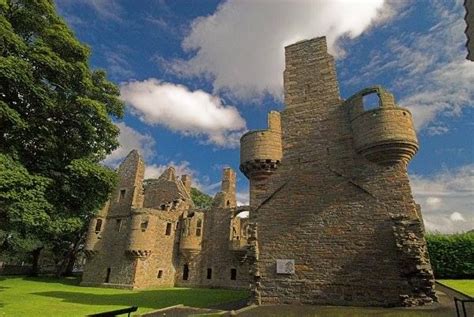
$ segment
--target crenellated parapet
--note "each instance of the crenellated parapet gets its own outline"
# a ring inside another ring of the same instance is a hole
[[[203,235],[204,223],[204,213],[199,211],[191,211],[181,219],[181,234],[180,238],[179,249],[180,253],[186,257],[191,257],[195,255],[201,251],[201,247]]]
[[[353,134],[354,144],[356,151],[368,160],[381,165],[389,165],[401,162],[407,164],[412,158],[418,150],[418,143],[411,113],[408,109],[398,107],[395,103],[394,96],[379,86],[374,86],[363,90],[355,94],[345,101],[345,107],[348,108],[350,121]],[[371,94],[376,94],[379,100],[379,104],[377,108],[369,110],[364,109],[363,97]]]
[[[281,161],[282,155],[281,130],[280,115],[277,111],[273,111],[269,113],[268,120],[268,129],[262,130],[251,131],[245,134],[241,138],[240,165],[240,169],[247,178],[257,177],[258,174],[264,174],[271,173],[276,170]]]
[[[136,258],[146,258],[150,256],[152,252],[156,238],[157,217],[153,210],[148,211],[147,209],[134,209],[132,211],[131,220],[127,245],[126,252],[129,256]]]

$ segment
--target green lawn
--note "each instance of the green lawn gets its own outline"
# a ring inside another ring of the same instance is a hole
[[[447,280],[438,280],[439,282],[457,290],[458,290],[463,293],[472,296],[474,296],[474,280],[451,280],[445,279]]]
[[[181,304],[198,307],[204,307],[242,299],[248,297],[248,292],[242,291],[215,289],[196,289],[184,288],[150,289],[136,291],[102,288],[84,287],[78,286],[78,279],[33,278],[21,277],[0,277],[0,316],[83,316],[89,314],[123,308],[134,305],[139,307],[138,314],[173,305]]]

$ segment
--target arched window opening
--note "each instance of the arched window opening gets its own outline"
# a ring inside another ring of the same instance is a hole
[[[102,221],[103,223],[102,219],[97,219],[96,221],[95,232],[98,233],[101,231],[102,225]]]

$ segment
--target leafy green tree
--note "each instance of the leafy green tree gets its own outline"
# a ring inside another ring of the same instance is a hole
[[[110,118],[121,118],[123,114],[123,103],[119,100],[119,88],[107,80],[104,71],[90,69],[88,62],[90,49],[79,42],[63,20],[57,13],[52,0],[0,0],[0,192],[0,244],[3,250],[26,249],[37,256],[43,247],[49,244],[76,244],[90,217],[106,200],[115,183],[115,172],[98,164],[108,154],[117,147],[118,129]]]
[[[196,188],[192,187],[191,190],[191,197],[196,207],[204,209],[207,209],[211,207],[213,199],[212,197],[200,191]]]

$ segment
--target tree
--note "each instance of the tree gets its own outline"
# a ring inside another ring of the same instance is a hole
[[[191,189],[191,197],[194,203],[198,208],[207,209],[211,207],[213,199],[212,197],[204,193],[193,187]]]
[[[0,244],[5,249],[23,248],[36,254],[47,244],[71,244],[76,243],[88,220],[105,202],[115,183],[115,173],[98,162],[118,146],[117,138],[119,131],[111,119],[123,116],[123,103],[119,100],[119,88],[107,80],[104,71],[90,69],[88,62],[90,50],[76,39],[73,33],[57,13],[52,0],[0,0],[0,186]]]

